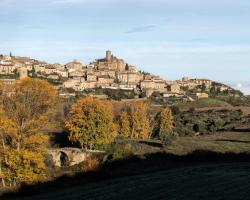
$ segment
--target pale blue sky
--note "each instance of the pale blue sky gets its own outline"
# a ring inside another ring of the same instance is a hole
[[[22,55],[54,63],[58,62],[63,64],[75,58],[86,64],[96,58],[103,57],[105,50],[110,49],[119,57],[142,70],[151,72],[159,75],[166,79],[177,79],[184,76],[207,78],[222,82],[241,86],[241,89],[250,94],[250,0],[245,0],[0,0],[0,54],[7,54],[11,51],[15,55]]]

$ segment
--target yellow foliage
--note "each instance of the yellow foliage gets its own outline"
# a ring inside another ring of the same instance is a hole
[[[119,118],[119,133],[125,137],[127,138],[130,137],[131,131],[129,117],[127,113],[128,112],[122,111]]]
[[[149,138],[150,134],[150,123],[149,119],[148,112],[149,107],[147,103],[140,101],[135,101],[137,102],[132,102],[126,105],[124,111],[121,112],[119,120],[119,128],[120,132],[123,136],[135,139],[145,139]]]
[[[1,141],[0,146],[0,165],[3,179],[10,183],[19,183],[23,182],[28,183],[32,183],[45,180],[46,176],[45,155],[49,141],[48,136],[44,133],[50,129],[58,100],[58,96],[56,91],[48,82],[36,79],[27,78],[8,87],[1,87],[0,89],[2,93],[0,97],[0,137]]]
[[[69,139],[73,142],[80,143],[81,147],[91,148],[95,145],[103,145],[111,143],[113,141],[117,134],[115,125],[113,121],[114,119],[114,115],[113,111],[112,106],[109,101],[98,100],[91,97],[87,97],[80,99],[72,105],[70,112],[69,119],[65,123],[66,128],[69,130],[70,134]]]
[[[159,131],[160,134],[165,134],[172,130],[173,128],[173,118],[171,109],[167,108],[163,109],[160,113],[160,115],[159,128],[160,128]]]

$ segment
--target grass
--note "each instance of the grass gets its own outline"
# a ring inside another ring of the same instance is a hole
[[[15,200],[40,200],[84,199],[111,200],[122,199],[141,199],[146,200],[157,199],[180,200],[221,200],[248,199],[250,195],[250,154],[245,154],[250,152],[250,132],[222,132],[211,135],[192,137],[180,137],[173,141],[171,145],[167,148],[165,153],[152,153],[159,148],[159,143],[152,141],[130,141],[136,144],[137,154],[146,153],[150,153],[143,156],[137,156],[124,160],[120,160],[109,163],[103,167],[100,171],[77,175],[72,177],[62,177],[52,182],[32,187],[27,187],[24,191],[24,195],[14,196],[8,196],[2,199]]]
[[[189,160],[185,162],[181,161],[172,162],[166,161],[164,156],[158,157],[140,161],[136,160],[132,163],[131,161],[122,162],[107,169],[110,174],[116,174],[116,176],[103,177],[98,181],[88,181],[86,177],[77,176],[73,178],[63,179],[59,182],[52,183],[38,189],[39,193],[35,193],[31,196],[25,196],[7,197],[6,199],[30,200],[34,199],[38,200],[49,199],[47,200],[80,199],[98,199],[102,200],[131,199],[142,199],[146,200],[157,199],[182,200],[214,200],[225,199],[229,200],[240,199],[244,200],[248,199],[250,192],[249,188],[250,186],[250,159],[248,162],[238,161],[222,161],[198,162]],[[26,188],[26,193],[31,194],[38,188]],[[209,156],[215,156],[217,154]]]
[[[166,148],[166,152],[178,155],[183,155],[191,153],[196,150],[201,150],[217,152],[222,153],[230,152],[237,153],[250,152],[250,133],[244,132],[246,133],[236,132],[218,132],[218,133],[211,135],[202,136],[190,137],[192,136],[186,137],[180,137],[173,141],[171,145]]]
[[[219,107],[228,108],[232,108],[232,106],[228,103],[227,102],[216,99],[210,98],[203,98],[205,99],[200,99],[192,102],[182,103],[177,104],[178,107],[183,110],[186,110],[190,108],[210,108]]]

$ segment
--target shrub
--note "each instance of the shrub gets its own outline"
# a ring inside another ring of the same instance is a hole
[[[97,170],[100,166],[100,164],[101,164],[99,160],[95,158],[90,158],[92,157],[88,158],[85,162],[82,162],[81,169],[83,172],[88,172]]]
[[[178,106],[173,106],[172,105],[171,110],[173,114],[173,115],[177,115],[180,114],[180,110]]]
[[[180,136],[193,136],[195,133],[192,128],[193,127],[188,126],[184,126],[182,125],[180,126],[176,126],[173,130],[174,132]]]
[[[126,158],[130,157],[134,155],[134,152],[132,147],[130,143],[129,145],[128,143],[126,144],[116,144],[113,148],[113,160],[123,159]]]
[[[169,133],[164,134],[160,134],[160,139],[162,143],[163,146],[168,146],[172,144],[172,143],[176,138],[178,134],[172,131],[167,132]]]
[[[193,126],[193,131],[197,133],[197,132],[206,133],[207,131],[206,123],[202,121],[196,121],[194,125]]]

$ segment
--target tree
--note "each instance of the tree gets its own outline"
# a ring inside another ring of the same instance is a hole
[[[128,138],[130,135],[131,131],[129,117],[127,112],[123,111],[122,111],[119,117],[119,133],[125,137]]]
[[[70,111],[68,120],[65,122],[65,126],[68,130],[70,135],[69,136],[70,141],[80,144],[82,148],[91,149],[96,145],[104,145],[109,144],[113,141],[117,134],[116,127],[114,123],[114,114],[112,109],[112,105],[107,101],[94,99],[89,96],[84,98],[80,99],[75,103],[72,106]]]
[[[204,92],[206,91],[206,87],[205,83],[202,83],[201,87],[201,91]]]
[[[54,126],[54,122],[53,120],[56,113],[56,106],[58,102],[58,95],[54,88],[47,82],[42,80],[26,78],[8,87],[1,88],[2,93],[0,100],[1,109],[0,110],[0,125],[1,153],[2,157],[1,162],[3,182],[7,181],[11,185],[24,182],[26,183],[30,183],[42,181],[47,178],[46,174],[45,155],[47,153],[48,137],[45,133],[49,131]]]
[[[173,128],[173,118],[171,109],[167,108],[163,109],[160,113],[159,120],[159,134],[162,135],[169,133]]]
[[[148,115],[148,109],[149,107],[147,103],[140,101],[130,103],[127,107],[126,110],[130,124],[130,131],[129,138],[138,139],[145,139],[149,138],[150,134],[150,123]]]
[[[172,116],[172,112],[170,108],[164,108],[159,114],[159,136],[161,140],[163,145],[170,145],[174,139],[175,137],[175,135],[172,130],[174,126],[173,118]]]

